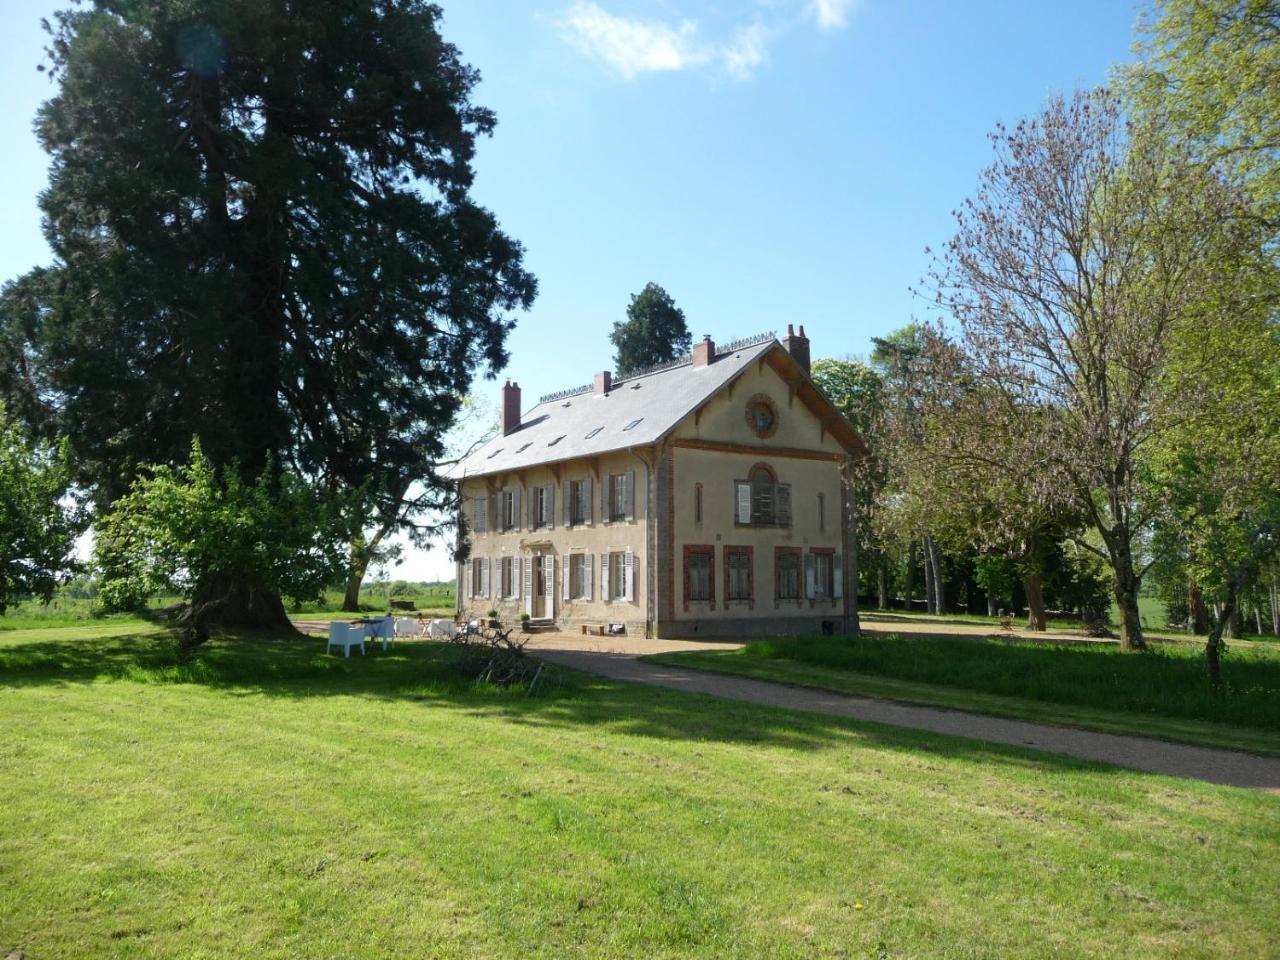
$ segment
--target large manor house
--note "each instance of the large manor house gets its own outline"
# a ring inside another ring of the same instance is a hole
[[[810,379],[810,345],[802,326],[779,342],[771,335],[719,346],[705,337],[684,360],[615,380],[607,371],[596,374],[592,385],[543,397],[532,409],[522,413],[519,384],[509,382],[502,388],[501,431],[459,465],[460,493],[470,550],[458,573],[459,609],[478,618],[493,610],[510,623],[522,617],[577,633],[581,628],[671,638],[847,632],[856,616],[856,567],[852,539],[849,469],[866,451],[857,432]]]

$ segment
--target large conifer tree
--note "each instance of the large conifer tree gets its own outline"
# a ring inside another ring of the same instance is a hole
[[[95,0],[91,9],[61,13],[51,27],[50,68],[59,89],[40,111],[36,130],[52,161],[50,184],[40,200],[55,263],[10,285],[0,306],[0,337],[10,340],[4,354],[30,360],[8,369],[0,388],[31,421],[67,435],[83,482],[103,505],[124,492],[142,462],[182,463],[195,435],[215,466],[235,465],[250,479],[272,463],[339,490],[366,484],[372,496],[404,495],[410,475],[438,484],[430,468],[476,370],[503,366],[511,312],[531,304],[536,282],[522,267],[522,250],[469,195],[476,138],[493,131],[495,115],[470,100],[479,76],[439,34],[440,8],[420,0]]]

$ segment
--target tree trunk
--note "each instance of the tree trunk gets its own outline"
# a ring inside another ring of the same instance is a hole
[[[351,546],[350,572],[346,583],[343,603],[341,609],[345,612],[360,612],[359,601],[363,580],[367,572],[369,563],[370,549],[357,543]]]
[[[198,585],[189,604],[180,616],[180,622],[187,632],[186,643],[191,647],[204,642],[214,630],[256,630],[281,633],[296,633],[279,596],[262,589],[238,574],[212,574]]]
[[[933,539],[929,536],[928,540],[930,561],[933,573],[935,613],[943,615],[946,611],[945,587],[943,581],[940,554]]]
[[[1120,630],[1119,645],[1122,650],[1134,650],[1145,649],[1138,599],[1140,580],[1135,571],[1129,541],[1122,534],[1112,537],[1109,543],[1114,580],[1114,595],[1120,618]]]
[[[1208,611],[1205,605],[1201,588],[1196,582],[1192,581],[1188,585],[1189,625],[1192,633],[1199,635],[1206,635],[1209,631],[1209,620]]]
[[[882,558],[878,570],[877,584],[878,592],[878,605],[880,609],[888,609],[887,560]]]
[[[1259,635],[1263,634],[1261,611],[1260,605],[1255,604],[1254,608],[1257,633]]]
[[[990,617],[996,617],[996,608],[994,595],[988,590],[986,595],[987,605],[987,615]]]
[[[936,596],[934,587],[933,566],[931,560],[928,536],[923,536],[922,541],[922,558],[924,573],[926,599],[926,611],[930,614],[936,613]]]
[[[1024,587],[1026,594],[1029,614],[1028,619],[1028,629],[1035,631],[1043,631],[1047,629],[1047,615],[1044,602],[1042,578],[1040,572],[1028,572],[1024,578]]]
[[[1280,583],[1277,582],[1277,578],[1273,576],[1271,588],[1271,599],[1272,633],[1280,637]]]
[[[913,538],[909,546],[906,580],[904,587],[905,599],[905,609],[909,612],[913,610],[914,598],[914,593],[917,577],[917,565],[918,565],[916,544]]]
[[[1242,639],[1243,632],[1241,618],[1241,605],[1237,602],[1230,602],[1228,611],[1226,613],[1229,637],[1234,640]]]
[[[1229,589],[1227,598],[1209,633],[1205,649],[1206,661],[1211,681],[1216,686],[1220,684],[1221,674],[1222,636],[1227,625],[1236,614],[1238,607],[1238,591],[1233,587]]]

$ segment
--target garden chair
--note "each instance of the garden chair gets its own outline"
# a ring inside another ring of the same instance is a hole
[[[364,630],[362,625],[354,625],[338,621],[332,621],[329,626],[328,640],[326,647],[326,655],[334,646],[343,647],[344,655],[349,658],[351,646],[359,646],[361,653],[365,655]]]

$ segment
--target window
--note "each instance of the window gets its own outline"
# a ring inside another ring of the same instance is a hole
[[[630,431],[641,423],[644,418],[643,417],[634,419],[629,422],[623,427],[623,431]]]
[[[561,435],[548,442],[547,446],[554,446],[560,442],[564,437],[566,435]]]
[[[833,596],[833,552],[829,550],[822,550],[814,549],[812,553],[814,574],[812,596],[816,600],[827,600]]]
[[[746,409],[746,417],[748,425],[756,435],[762,438],[769,438],[776,432],[778,419],[777,410],[773,402],[767,395],[757,394],[749,399]]]
[[[695,523],[701,525],[703,518],[703,485],[700,483],[696,483],[694,493],[694,519]]]
[[[487,598],[489,594],[489,573],[490,567],[488,558],[473,558],[471,564],[471,596],[478,598]]]
[[[591,430],[585,435],[584,439],[590,439],[594,437],[602,431],[603,427],[601,426],[597,426]]]
[[[474,501],[473,509],[472,526],[474,533],[481,534],[488,532],[488,497],[477,497]]]
[[[500,494],[499,503],[498,530],[503,531],[518,530],[520,525],[520,511],[518,490],[505,490]]]
[[[592,523],[592,482],[590,478],[580,480],[572,480],[568,482],[566,507],[567,513],[567,523],[572,526]]]
[[[571,554],[569,558],[569,564],[570,586],[569,597],[574,600],[591,599],[592,592],[591,577],[591,556],[587,554]]]
[[[825,531],[825,496],[820,491],[817,495],[818,504],[818,523],[820,531]]]
[[[789,484],[778,483],[772,469],[764,464],[757,464],[752,470],[747,480],[735,482],[735,521],[741,525],[791,527],[791,489]]]
[[[709,602],[714,610],[715,597],[714,592],[714,547],[709,545],[685,545],[684,550],[684,603],[686,611],[691,602]]]
[[[725,601],[745,601],[749,602],[753,600],[753,548],[749,546],[732,547],[727,545],[724,549],[725,577]]]
[[[515,452],[520,453],[524,452],[530,446],[532,442],[526,442],[526,443],[517,448]]]
[[[500,583],[501,597],[509,599],[518,596],[518,569],[514,557],[503,557],[500,561]]]
[[[775,549],[775,587],[777,600],[799,601],[801,597],[801,554],[798,548],[784,548]]]
[[[633,519],[633,498],[634,472],[609,475],[607,482],[607,517],[610,522],[628,521]]]
[[[534,530],[554,527],[554,485],[549,484],[532,488],[531,517],[531,525]]]
[[[603,562],[605,566],[604,575],[606,595],[605,599],[613,601],[617,600],[634,601],[634,555],[629,551],[613,551],[604,556]]]

